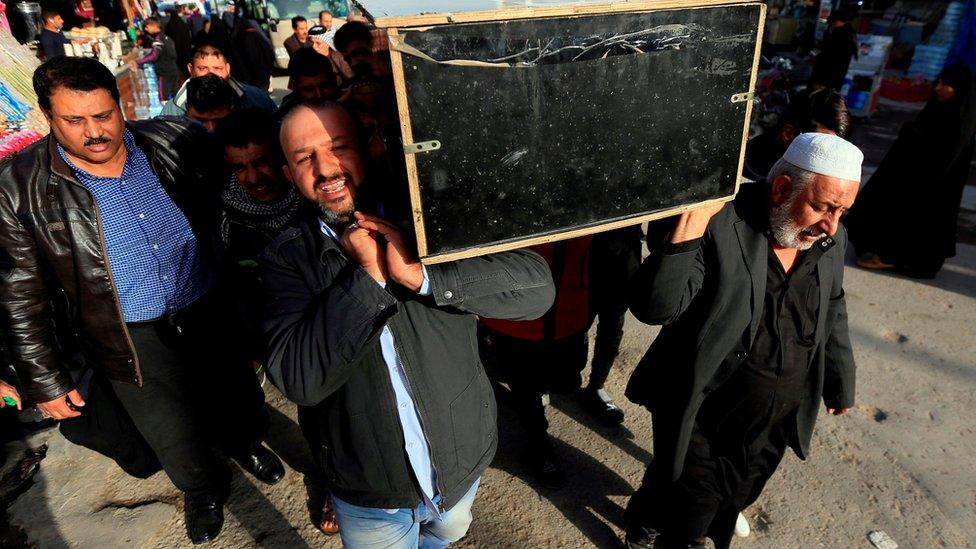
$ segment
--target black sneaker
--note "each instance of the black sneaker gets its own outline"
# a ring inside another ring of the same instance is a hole
[[[528,456],[529,464],[533,474],[538,482],[547,488],[554,489],[561,489],[565,484],[565,475],[552,447],[546,439],[546,444],[536,444],[530,446]]]
[[[629,526],[626,531],[625,545],[629,549],[653,549],[659,532],[649,527],[637,526]]]
[[[609,394],[603,389],[596,390],[586,389],[581,393],[581,401],[584,408],[602,424],[609,427],[619,426],[624,421],[624,413],[613,401]]]

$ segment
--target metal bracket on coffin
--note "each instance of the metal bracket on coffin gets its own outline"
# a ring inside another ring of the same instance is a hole
[[[405,154],[427,153],[441,148],[441,143],[437,140],[429,140],[431,141],[426,141],[409,144],[403,146],[403,150]]]
[[[733,103],[747,102],[754,99],[754,92],[744,92],[742,93],[738,93],[733,95],[729,100]]]

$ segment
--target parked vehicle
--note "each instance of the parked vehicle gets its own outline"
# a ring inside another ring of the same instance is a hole
[[[330,11],[334,17],[343,18],[349,13],[349,8],[346,0],[242,0],[237,3],[262,27],[269,36],[275,49],[276,67],[283,69],[287,68],[289,57],[283,43],[294,33],[291,24],[291,18],[300,15],[309,20],[309,26],[317,25],[319,13],[324,10]]]

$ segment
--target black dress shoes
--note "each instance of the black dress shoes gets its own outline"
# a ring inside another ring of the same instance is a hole
[[[250,447],[246,453],[233,456],[232,457],[242,468],[260,481],[266,484],[271,485],[275,484],[281,480],[285,474],[284,466],[276,454],[258,442]]]
[[[215,497],[185,495],[184,499],[185,507],[185,520],[187,535],[193,544],[202,544],[214,541],[220,533],[224,522],[222,502]]]
[[[622,423],[624,419],[624,413],[612,400],[609,394],[604,389],[594,390],[588,388],[581,393],[583,407],[602,424],[609,427],[613,427]]]
[[[565,484],[565,474],[557,457],[548,435],[544,433],[537,436],[537,439],[530,443],[527,448],[527,459],[531,470],[537,481],[545,487],[551,489],[561,489]]]

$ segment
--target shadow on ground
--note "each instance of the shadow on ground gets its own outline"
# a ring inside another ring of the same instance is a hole
[[[526,437],[515,411],[509,404],[510,398],[505,387],[495,387],[499,403],[498,416],[499,447],[492,466],[522,480],[549,502],[596,547],[623,547],[621,540],[610,525],[624,528],[624,509],[607,496],[629,496],[633,490],[630,484],[616,472],[607,467],[599,458],[585,453],[572,445],[553,437],[554,447],[566,474],[566,485],[559,489],[550,489],[537,482],[525,460]],[[581,428],[592,430],[608,442],[618,446],[636,459],[649,461],[649,454],[633,442],[633,434],[624,427],[610,428],[598,425],[572,396],[560,397],[551,398],[552,404],[547,407],[547,415],[551,418],[556,411],[561,411],[578,422]]]

